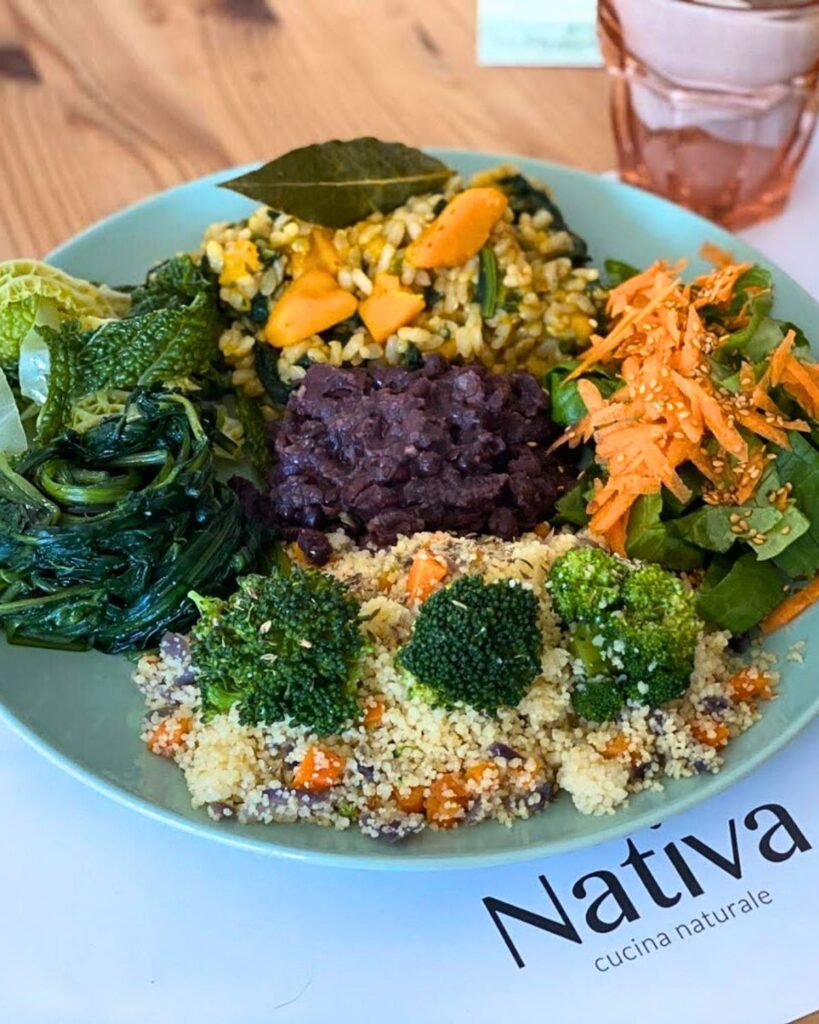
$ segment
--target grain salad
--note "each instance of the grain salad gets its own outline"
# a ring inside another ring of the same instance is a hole
[[[418,352],[479,362],[496,369],[525,368],[540,374],[563,355],[586,343],[597,326],[604,295],[596,268],[586,267],[575,237],[548,208],[518,209],[515,190],[546,188],[521,177],[513,166],[502,166],[476,174],[468,183],[454,175],[441,192],[418,196],[388,213],[376,213],[346,228],[319,232],[313,224],[261,207],[242,222],[212,224],[194,258],[203,259],[220,280],[220,298],[231,320],[218,344],[232,371],[232,382],[254,397],[265,393],[257,374],[255,355],[271,310],[288,285],[314,263],[317,244],[340,287],[362,301],[372,295],[377,275],[394,274],[403,288],[423,298],[423,310],[410,323],[377,340],[357,317],[279,350],[277,372],[282,382],[289,385],[303,378],[306,366],[315,362],[340,366],[380,360],[396,366]],[[407,248],[453,198],[468,189],[487,188],[496,185],[511,191],[512,199],[487,241],[496,261],[500,300],[488,317],[479,297],[480,258],[477,252],[456,267],[419,269],[405,259]]]
[[[422,533],[380,550],[359,549],[343,534],[332,534],[333,556],[324,571],[347,584],[360,603],[369,646],[358,694],[364,714],[360,722],[334,736],[318,737],[308,729],[285,722],[258,726],[241,725],[235,709],[204,723],[184,641],[142,657],[133,676],[148,705],[144,737],[150,741],[160,722],[183,722],[185,739],[173,754],[184,774],[194,805],[204,807],[216,818],[234,817],[243,822],[284,822],[302,819],[341,830],[356,825],[369,835],[395,840],[429,827],[439,829],[493,818],[507,825],[542,811],[562,789],[583,814],[610,814],[641,789],[662,789],[663,780],[719,771],[725,743],[758,720],[756,677],[775,687],[777,677],[760,652],[752,669],[730,650],[726,632],[708,630],[699,637],[691,685],[685,696],[660,708],[630,707],[619,721],[594,726],[573,714],[570,695],[578,674],[545,585],[553,560],[570,548],[591,542],[591,537],[564,532],[543,538],[531,533],[512,543],[493,538],[463,538],[441,533]],[[495,717],[463,705],[450,709],[432,706],[414,691],[413,682],[396,663],[396,651],[411,635],[419,604],[407,601],[408,572],[420,551],[448,564],[452,580],[477,572],[488,581],[513,580],[536,595],[544,643],[538,677],[518,706],[501,708]],[[308,751],[319,745],[344,763],[339,784],[314,791],[294,786],[294,776]],[[432,821],[423,811],[431,798],[441,806]]]

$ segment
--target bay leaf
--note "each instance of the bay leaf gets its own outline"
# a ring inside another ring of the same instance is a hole
[[[351,224],[376,211],[386,213],[406,202],[411,196],[440,190],[455,172],[439,160],[402,143],[387,143],[372,137],[363,137],[345,141],[334,140],[293,150],[253,171],[220,184],[274,209],[325,227],[340,228]]]

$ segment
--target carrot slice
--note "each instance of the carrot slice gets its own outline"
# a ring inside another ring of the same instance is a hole
[[[364,726],[369,729],[378,727],[382,721],[385,708],[384,701],[378,698],[369,698],[364,710],[363,721]]]
[[[694,722],[691,727],[691,732],[695,739],[704,744],[715,748],[719,748],[727,745],[729,738],[729,731],[727,726],[723,723],[709,719]]]
[[[795,340],[795,331],[789,330],[783,339],[771,355],[769,367],[770,386],[776,386],[781,382],[784,370],[790,356],[790,353]]]
[[[760,627],[763,633],[769,634],[786,625],[819,600],[819,576],[816,576],[801,589],[790,595],[763,620]]]

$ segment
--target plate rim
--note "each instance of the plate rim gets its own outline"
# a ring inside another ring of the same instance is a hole
[[[501,851],[422,854],[393,850],[388,856],[374,841],[372,852],[334,852],[282,845],[271,828],[271,839],[260,840],[222,826],[211,820],[194,821],[148,800],[78,762],[46,740],[11,711],[0,692],[0,719],[23,741],[57,767],[96,792],[152,820],[228,846],[279,858],[339,868],[381,871],[456,871],[524,862],[564,854],[634,834],[669,816],[651,807],[619,823],[616,813],[598,831],[585,835],[551,839]],[[792,719],[765,746],[747,754],[729,770],[709,776],[705,793],[699,785],[674,799],[672,818],[702,804],[749,776],[757,768],[780,752],[819,714],[819,698]],[[261,164],[259,160],[241,166],[218,170],[154,192],[95,221],[51,250],[43,259],[58,264],[68,249],[79,241],[91,242],[96,234],[163,197],[173,195],[192,186],[218,185]],[[535,162],[545,178],[553,170],[596,183],[607,181],[613,188],[645,198],[643,190],[603,175],[533,156],[449,147],[423,147],[435,156],[456,160],[466,155],[489,164]],[[816,306],[817,300],[797,281],[756,248],[715,223],[660,196],[649,194],[654,202],[699,222],[703,229],[737,239],[744,249],[787,279],[790,286]]]

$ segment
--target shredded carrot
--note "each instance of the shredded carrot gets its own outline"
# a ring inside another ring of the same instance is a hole
[[[801,362],[790,354],[786,360],[782,376],[782,384],[800,403],[810,414],[815,419],[819,418],[819,383]]]
[[[781,382],[784,370],[790,355],[791,350],[795,339],[795,332],[791,329],[785,336],[782,341],[773,352],[770,360],[769,367],[770,382],[771,386],[776,386]]]
[[[314,746],[309,748],[296,770],[293,777],[293,785],[296,789],[312,791],[324,790],[337,784],[341,781],[346,763],[345,759],[329,749],[321,746]]]
[[[596,461],[606,472],[589,502],[590,528],[604,537],[615,550],[623,550],[630,509],[641,495],[658,494],[663,487],[684,503],[691,497],[680,470],[692,463],[710,482],[703,499],[710,504],[737,504],[752,498],[768,464],[767,444],[788,447],[787,431],[809,429],[802,419],[787,420],[767,391],[780,381],[812,416],[819,417],[819,366],[799,362],[790,352],[795,336],[790,331],[773,355],[759,382],[750,363],[742,364],[738,393],[722,387],[712,377],[711,355],[725,336],[707,324],[702,311],[709,305],[726,303],[733,298],[737,282],[751,264],[733,262],[729,255],[711,246],[704,251],[717,268],[686,285],[679,278],[684,266],[659,262],[610,291],[607,309],[613,327],[606,336],[594,335],[569,378],[578,378],[578,391],[587,413],[551,447],[593,442]],[[600,363],[621,377],[624,385],[608,397],[581,374]],[[731,331],[748,325],[751,314],[748,304],[730,320]]]
[[[609,547],[613,552],[626,558],[626,540],[630,510],[627,510],[621,517],[614,522],[607,532],[605,536],[606,541]]]
[[[407,579],[407,595],[410,601],[423,603],[440,585],[450,572],[446,563],[436,557],[429,551],[425,549],[417,553],[411,565]]]
[[[711,242],[704,242],[700,248],[700,253],[701,257],[719,268],[733,263],[734,259],[732,253]]]
[[[790,595],[767,616],[761,623],[761,629],[764,633],[769,634],[786,625],[808,608],[819,600],[819,576],[816,576],[801,589]]]

